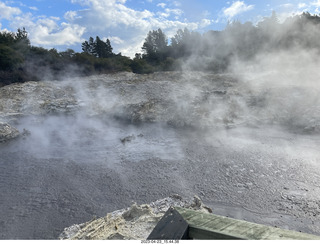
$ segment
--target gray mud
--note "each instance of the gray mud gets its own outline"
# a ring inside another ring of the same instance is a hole
[[[320,234],[319,214],[320,210],[319,169],[316,163],[317,158],[308,158],[308,152],[318,148],[305,148],[306,155],[294,154],[294,148],[301,152],[301,137],[297,140],[294,135],[285,135],[275,132],[256,129],[245,132],[234,129],[217,133],[213,135],[203,132],[152,125],[134,128],[139,134],[132,134],[127,131],[129,127],[120,127],[111,128],[106,125],[105,138],[101,141],[97,141],[92,132],[84,129],[78,136],[84,140],[75,141],[70,152],[70,145],[61,145],[57,134],[49,149],[37,143],[37,138],[32,136],[1,146],[0,174],[1,210],[1,239],[55,239],[65,227],[90,220],[95,216],[103,216],[109,212],[129,206],[132,202],[147,203],[176,193],[186,197],[200,196],[204,203],[213,209],[214,213],[264,224],[316,234]],[[112,135],[118,130],[119,135],[134,135],[132,140],[123,144],[120,138]],[[318,138],[306,135],[303,139],[318,145]],[[29,149],[22,151],[16,149],[22,146]],[[215,138],[212,143],[211,136]]]
[[[209,122],[198,116],[204,111],[200,109],[191,111],[187,106],[197,108],[201,101],[206,103],[208,110],[211,99],[196,96],[191,97],[192,101],[172,115],[170,108],[165,109],[166,101],[141,102],[136,96],[137,102],[132,105],[126,104],[116,116],[103,116],[116,109],[109,104],[98,116],[92,108],[89,113],[69,114],[25,115],[9,120],[23,135],[13,140],[0,144],[0,239],[56,239],[65,227],[89,221],[96,216],[104,216],[109,212],[130,206],[132,202],[147,203],[175,194],[188,198],[198,195],[208,207],[212,208],[214,213],[263,224],[320,235],[320,171],[319,167],[320,153],[319,134],[306,132],[292,127],[284,129],[282,125],[256,123],[240,116],[231,116],[224,120],[215,120],[217,124],[224,121],[224,126],[205,127],[196,125]],[[131,81],[125,85],[114,86],[121,92],[141,91]],[[216,101],[222,101],[226,93],[206,89],[205,96],[214,96]],[[191,120],[181,125],[179,118],[186,116]],[[256,105],[248,104],[261,112],[262,104]],[[304,117],[299,119],[299,126],[308,119]],[[78,106],[82,106],[80,101],[72,103]],[[151,97],[160,96],[158,92]],[[239,97],[236,93],[230,96]]]

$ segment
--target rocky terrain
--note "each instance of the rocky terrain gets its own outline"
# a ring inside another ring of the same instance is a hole
[[[67,228],[63,232],[59,237],[60,239],[87,240],[146,240],[154,228],[166,212],[171,207],[182,207],[204,212],[209,213],[213,211],[209,208],[204,206],[199,197],[195,196],[193,200],[183,200],[181,196],[177,195],[158,200],[149,204],[136,205],[136,203],[132,204],[129,208],[118,210],[108,214],[104,217],[92,220],[88,222],[79,225],[77,224]]]
[[[91,222],[81,225],[96,216],[98,226],[107,226],[113,221],[120,221],[124,229],[129,223],[123,222],[123,215],[132,202],[138,203],[132,209],[149,212],[152,219],[148,228],[154,225],[159,216],[143,204],[151,203],[177,193],[184,199],[191,199],[197,194],[214,213],[264,224],[320,235],[319,141],[320,109],[317,87],[309,84],[269,83],[270,76],[266,74],[253,77],[243,74],[236,77],[231,74],[217,74],[194,72],[165,72],[146,75],[124,73],[77,78],[60,81],[29,82],[0,87],[0,183],[1,239],[57,239],[66,227],[72,226],[72,230],[81,230],[85,235],[78,238],[99,238],[99,233],[88,237]],[[143,238],[119,231],[102,238]],[[120,219],[110,219],[107,214],[119,210]],[[74,238],[69,233],[63,238]],[[137,219],[143,224],[143,215]]]

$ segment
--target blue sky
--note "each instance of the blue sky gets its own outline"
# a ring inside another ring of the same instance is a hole
[[[320,0],[306,1],[302,0],[282,1],[277,0],[255,1],[251,0],[235,1],[211,0],[85,0],[32,0],[0,1],[0,30],[16,31],[18,28],[25,27],[28,32],[32,45],[48,48],[55,48],[61,51],[71,48],[77,51],[81,51],[81,43],[91,36],[98,36],[103,39],[109,38],[116,53],[120,52],[124,55],[132,57],[137,52],[141,52],[141,47],[148,31],[160,28],[164,31],[168,38],[172,37],[178,29],[182,29],[186,27],[190,30],[198,31],[202,33],[209,30],[223,30],[228,21],[237,20],[243,22],[250,21],[256,24],[266,16],[270,16],[273,10],[277,12],[279,19],[282,20],[289,16],[307,11],[313,14],[318,14],[320,10]]]

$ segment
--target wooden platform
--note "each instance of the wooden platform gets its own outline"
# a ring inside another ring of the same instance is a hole
[[[148,238],[149,240],[156,239],[170,240],[183,239],[221,240],[225,239],[230,240],[290,240],[320,240],[320,236],[288,230],[273,227],[230,218],[201,212],[183,208],[177,207],[173,209],[169,209],[162,219],[159,222]]]

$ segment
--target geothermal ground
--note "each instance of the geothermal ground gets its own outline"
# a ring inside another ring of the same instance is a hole
[[[270,84],[268,74],[253,78],[243,75],[236,79],[229,74],[189,73],[170,72],[147,75],[137,75],[130,73],[95,76],[64,81],[29,82],[22,84],[14,84],[0,88],[0,155],[0,239],[56,239],[65,227],[86,222],[97,216],[104,216],[109,212],[130,206],[132,202],[147,203],[176,194],[189,198],[198,195],[206,206],[212,208],[213,213],[263,224],[320,235],[320,142],[319,132],[320,120],[318,91],[309,84]]]

